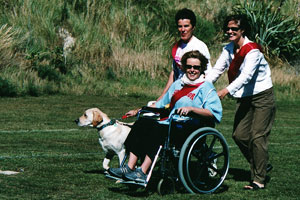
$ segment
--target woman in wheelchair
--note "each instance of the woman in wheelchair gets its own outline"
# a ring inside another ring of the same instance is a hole
[[[163,144],[168,133],[170,118],[176,111],[179,115],[174,115],[173,119],[176,118],[175,120],[186,119],[188,115],[197,116],[199,117],[189,122],[188,126],[183,126],[179,133],[179,135],[186,133],[186,134],[202,126],[214,126],[214,123],[220,123],[222,116],[222,108],[220,100],[214,87],[210,82],[206,82],[204,75],[208,61],[199,51],[191,51],[184,54],[181,61],[185,73],[183,77],[173,83],[163,98],[150,107],[163,108],[169,105],[170,112],[167,118],[163,120],[151,120],[144,118],[139,118],[135,123],[125,142],[126,150],[129,154],[128,163],[120,168],[110,168],[108,171],[112,176],[141,183],[146,183],[147,173],[158,151],[159,147]],[[144,160],[139,168],[135,168],[139,158],[144,158]],[[135,116],[139,112],[134,110],[127,113],[128,116]],[[204,121],[209,123],[210,125],[204,124]]]

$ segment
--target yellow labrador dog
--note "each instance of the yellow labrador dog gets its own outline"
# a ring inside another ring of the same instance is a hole
[[[87,110],[86,110],[82,116],[75,120],[75,123],[79,126],[89,126],[97,128],[99,133],[99,142],[104,151],[105,151],[106,155],[103,161],[103,169],[108,170],[110,161],[116,153],[119,159],[119,163],[121,164],[125,155],[125,148],[124,143],[131,129],[130,126],[134,123],[123,123],[116,120],[112,120],[104,113],[100,109],[96,108],[92,108]]]

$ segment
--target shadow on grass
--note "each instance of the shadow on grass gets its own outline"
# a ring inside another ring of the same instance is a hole
[[[225,192],[228,191],[229,188],[228,185],[227,185],[223,183],[215,192],[212,193],[216,194],[220,194]]]
[[[131,197],[147,197],[151,195],[152,194],[157,192],[157,186],[158,182],[156,181],[150,181],[145,189],[143,186],[141,186],[133,184],[117,184],[117,186],[108,188],[111,191],[117,193],[124,194]]]
[[[108,190],[114,193],[117,193],[125,195],[132,197],[146,197],[146,198],[155,193],[158,193],[158,184],[161,179],[159,177],[158,173],[155,171],[153,174],[153,176],[148,184],[149,185],[145,188],[142,186],[131,184],[126,184],[118,183],[113,186],[114,187],[107,187]],[[231,180],[232,178],[237,181],[242,181],[247,180],[247,177],[250,177],[250,173],[248,171],[240,169],[230,168],[228,174],[234,177],[229,177]],[[174,182],[174,191],[169,193],[167,190],[166,195],[169,194],[187,194],[189,193],[182,184],[179,180]],[[84,173],[89,174],[101,174],[105,176],[107,172],[103,169],[95,169],[93,170],[89,170],[83,171]],[[212,193],[217,194],[221,194],[229,190],[229,186],[223,183],[217,190]],[[244,174],[244,176],[240,175]]]
[[[232,179],[238,182],[250,182],[251,180],[251,172],[248,170],[239,169],[235,168],[230,168],[228,174],[229,174],[229,178],[227,179]],[[265,180],[265,184],[267,184],[271,181],[271,177],[267,175]]]
[[[141,186],[129,184],[118,184],[118,186],[108,188],[111,192],[123,194],[127,195],[131,197],[147,197],[155,193],[158,193],[158,186],[159,180],[155,178],[149,181],[147,188],[145,188]],[[179,181],[175,183],[175,191],[174,189],[173,193],[170,185],[169,191],[163,191],[166,192],[163,196],[171,194],[189,194],[189,192],[188,192],[180,181]],[[225,192],[228,191],[229,187],[225,184],[223,184],[213,193],[216,194],[220,194]]]
[[[125,186],[123,183],[121,187],[119,183],[118,186],[119,187],[111,187],[107,189],[111,191],[112,192],[122,194],[124,194],[131,197],[146,197],[150,196],[152,192],[145,188],[141,186],[133,185],[126,184]]]
[[[157,193],[157,187],[159,180],[153,179],[155,180],[150,181],[147,187],[148,188],[141,187],[141,186],[126,184],[121,184],[116,187],[112,187],[108,188],[109,190],[113,192],[127,195],[133,197],[147,197],[154,193]],[[240,169],[236,168],[230,168],[228,174],[228,179],[232,179],[238,182],[245,182],[250,181],[250,179],[251,175],[249,170]],[[180,182],[177,182],[175,188],[175,193],[185,194],[189,194],[188,193],[184,187]],[[214,193],[215,194],[221,194],[229,190],[229,186],[223,183]],[[266,183],[270,182],[270,178],[268,175],[266,178]]]
[[[118,183],[117,185],[116,183],[114,187],[107,187],[108,190],[112,192],[121,194],[133,197],[147,197],[153,193],[153,190],[151,189],[147,189],[152,187],[149,187],[151,182],[147,185],[149,186],[145,189],[144,187],[136,185],[124,184]],[[93,170],[89,170],[83,171],[84,173],[89,174],[102,174],[105,178],[105,176],[107,172],[103,169],[97,169]],[[115,181],[115,180],[107,178],[106,179],[108,180]]]
[[[84,173],[91,174],[105,174],[105,170],[103,169],[99,170],[95,170],[83,171]]]
[[[251,175],[249,170],[240,169],[236,168],[230,168],[228,172],[230,176],[229,178],[231,179],[231,178],[235,180],[236,181],[244,182],[245,181],[250,181],[250,179]]]
[[[131,184],[125,184],[119,183],[112,187],[108,187],[107,189],[112,192],[121,194],[126,195],[132,197],[147,197],[153,194],[153,193],[157,193],[158,191],[157,187],[160,180],[158,177],[154,175],[151,179],[146,188],[142,186]],[[190,193],[188,192],[180,181],[176,181],[174,187],[175,187],[173,193],[168,193],[167,191],[166,195],[169,194],[186,194]],[[243,174],[247,173],[250,175],[247,171],[238,169],[229,169],[229,174],[233,175],[235,177],[240,177],[240,173],[244,173]],[[225,192],[228,191],[229,187],[225,184],[224,183],[213,193],[216,194],[220,194]],[[91,170],[83,171],[84,173],[91,174],[101,174],[105,175],[106,171],[103,169],[98,169],[96,170]],[[155,172],[153,173],[157,175]],[[239,180],[242,181],[244,180]]]
[[[119,186],[107,188],[111,191],[117,193],[124,194],[131,197],[148,197],[155,193],[158,193],[157,188],[159,181],[156,177],[153,177],[153,180],[152,178],[145,189],[143,186],[140,186],[132,184],[116,184]],[[180,186],[179,183],[176,183],[175,186],[176,190],[172,193],[171,192],[169,193],[167,191],[166,195],[168,194],[173,194],[178,193],[184,194],[188,192],[182,187],[184,186]],[[171,191],[171,187],[170,190]]]

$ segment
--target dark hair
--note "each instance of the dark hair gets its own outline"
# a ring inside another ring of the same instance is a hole
[[[178,21],[178,20],[183,19],[189,19],[191,21],[191,25],[194,27],[196,24],[196,17],[193,11],[189,9],[185,8],[180,10],[176,13],[175,18],[175,22],[177,25]]]
[[[203,74],[205,73],[203,72],[207,69],[208,59],[202,54],[197,50],[195,51],[191,51],[187,52],[182,56],[181,61],[182,66],[185,70],[186,62],[187,64],[187,59],[191,58],[195,58],[199,60],[200,62],[201,70],[200,68],[200,73]]]
[[[226,29],[228,25],[228,24],[230,21],[234,21],[239,27],[240,29],[244,31],[243,34],[243,36],[248,36],[250,32],[250,25],[249,23],[246,15],[238,14],[234,15],[231,15],[226,18],[223,25],[223,30],[226,34]]]

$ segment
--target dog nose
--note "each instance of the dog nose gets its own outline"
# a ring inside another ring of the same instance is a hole
[[[77,124],[79,121],[79,119],[74,120],[75,123]]]

